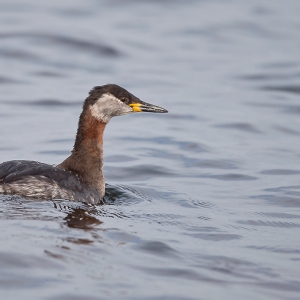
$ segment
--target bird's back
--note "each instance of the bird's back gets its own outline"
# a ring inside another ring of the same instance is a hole
[[[95,204],[99,201],[99,196],[96,190],[89,187],[80,180],[76,175],[69,171],[50,165],[34,161],[14,160],[0,164],[0,193],[9,194],[16,194],[29,199],[65,199],[78,201],[82,201]]]

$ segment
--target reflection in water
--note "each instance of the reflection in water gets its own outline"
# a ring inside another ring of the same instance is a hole
[[[103,222],[92,216],[85,210],[80,208],[76,208],[73,212],[67,214],[67,215],[64,219],[66,225],[72,228],[77,228],[87,230],[93,229],[95,227],[94,226],[102,224]]]
[[[140,192],[130,187],[120,186],[115,186],[106,184],[106,193],[104,199],[105,206],[100,204],[95,206],[82,203],[63,201],[52,201],[54,208],[66,214],[67,215],[63,218],[67,227],[87,230],[96,229],[98,225],[102,224],[104,222],[98,218],[100,217],[109,218],[130,218],[124,214],[123,214],[121,210],[119,211],[117,207],[121,205],[131,205],[142,201],[147,198]],[[106,205],[110,205],[112,206],[109,210]]]

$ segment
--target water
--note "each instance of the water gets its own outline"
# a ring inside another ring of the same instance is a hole
[[[300,152],[299,148],[300,124],[300,68],[299,1],[249,1],[132,1],[1,1],[0,8],[0,128],[0,160],[27,159],[56,164],[68,156],[72,147],[82,103],[92,86],[115,82],[145,101],[164,107],[170,111],[168,115],[140,114],[114,118],[107,127],[104,144],[107,191],[104,205],[95,207],[64,201],[30,201],[16,197],[0,196],[0,299],[156,299],[299,299],[300,289],[300,211]]]

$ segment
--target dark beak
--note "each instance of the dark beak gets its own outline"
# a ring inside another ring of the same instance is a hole
[[[129,106],[131,106],[134,112],[144,112],[161,113],[167,113],[169,112],[165,109],[158,106],[157,106],[144,102],[140,101],[142,102],[140,102],[129,104]]]

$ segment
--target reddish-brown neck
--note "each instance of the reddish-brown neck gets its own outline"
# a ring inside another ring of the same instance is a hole
[[[88,148],[95,146],[102,148],[103,144],[103,134],[105,129],[106,123],[98,120],[94,117],[93,117],[90,109],[86,110],[88,111],[82,113],[80,117],[78,129],[75,143],[73,152],[74,151],[79,151],[83,148],[87,147]],[[91,149],[86,149],[89,150],[93,150]]]
[[[77,174],[82,179],[89,184],[96,187],[100,185],[103,189],[104,184],[103,167],[103,134],[105,129],[106,123],[100,121],[93,117],[89,108],[85,111],[83,111],[80,117],[76,139],[72,153],[66,160],[58,166]]]

